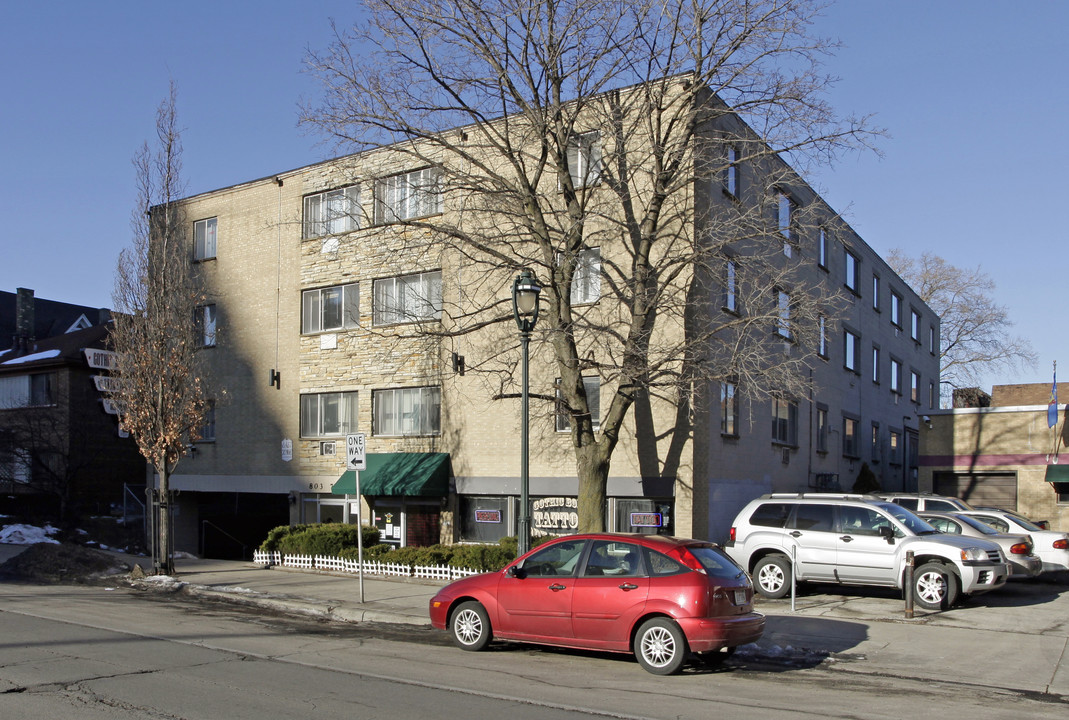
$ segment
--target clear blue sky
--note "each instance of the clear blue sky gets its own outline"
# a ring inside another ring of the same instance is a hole
[[[238,2],[191,0],[175,3],[117,0],[93,3],[68,1],[5,3],[0,19],[0,206],[6,219],[0,289],[33,288],[38,297],[94,306],[109,306],[118,251],[129,244],[134,191],[133,153],[153,132],[154,112],[172,78],[177,82],[189,193],[201,193],[332,157],[332,149],[296,128],[297,102],[318,92],[312,77],[301,72],[306,48],[324,48],[330,37],[329,17],[344,25],[356,6],[343,0]],[[1066,266],[1064,175],[1069,167],[1069,146],[1061,140],[1069,123],[1069,98],[1063,77],[1069,64],[1069,3],[944,0],[842,0],[828,10],[818,32],[840,39],[845,45],[827,68],[841,79],[831,99],[841,112],[873,113],[891,135],[880,144],[885,156],[852,156],[808,179],[880,254],[898,246],[914,256],[930,249],[958,266],[981,266],[997,283],[997,296],[1040,356],[1037,369],[987,379],[986,384],[1050,381],[1052,360],[1063,360],[1062,379],[1069,379],[1069,335],[1063,321],[1065,304],[1059,276]]]

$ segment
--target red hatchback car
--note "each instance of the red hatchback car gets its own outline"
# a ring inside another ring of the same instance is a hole
[[[704,661],[718,661],[728,656],[739,646],[756,641],[762,634],[766,618],[753,610],[753,587],[746,573],[716,545],[705,541],[650,535],[626,534],[590,534],[563,537],[537,547],[499,571],[461,579],[442,588],[430,601],[430,617],[433,627],[449,630],[456,645],[465,650],[482,650],[493,638],[615,652],[631,652],[648,672],[665,675],[679,672],[691,652]]]

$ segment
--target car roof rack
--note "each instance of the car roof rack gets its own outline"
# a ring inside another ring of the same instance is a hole
[[[862,500],[870,500],[874,499],[873,497],[854,493],[819,493],[804,492],[800,493],[772,493],[764,495],[763,498],[776,499],[839,499]]]

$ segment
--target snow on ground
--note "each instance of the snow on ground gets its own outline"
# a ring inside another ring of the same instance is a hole
[[[49,525],[42,528],[23,524],[4,525],[0,532],[0,543],[20,545],[30,545],[43,542],[48,543],[59,544],[59,541],[51,537],[59,531],[55,528]]]

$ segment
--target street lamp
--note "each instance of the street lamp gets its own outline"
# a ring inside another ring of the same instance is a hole
[[[521,443],[521,474],[520,478],[521,490],[518,542],[518,554],[521,555],[530,549],[529,480],[529,456],[528,433],[529,407],[529,387],[528,372],[530,335],[537,321],[539,308],[538,301],[541,288],[536,282],[530,270],[525,268],[515,279],[512,288],[513,314],[521,336],[522,358]]]

